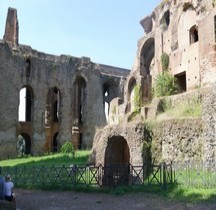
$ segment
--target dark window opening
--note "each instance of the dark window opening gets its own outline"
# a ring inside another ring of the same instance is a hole
[[[162,28],[164,31],[167,30],[168,27],[170,23],[170,12],[168,9],[164,14],[160,21],[160,26],[161,24],[163,28]]]
[[[190,30],[190,44],[191,44],[195,43],[199,41],[198,30],[197,26],[193,26]]]
[[[53,146],[52,151],[55,152],[53,153],[58,152],[58,144],[57,140],[58,132],[54,134],[53,141]]]
[[[84,79],[85,78],[79,77],[76,79],[76,91],[77,89],[76,96],[76,112],[78,112],[77,118],[79,123],[79,124],[83,124],[84,120],[83,121],[84,113],[86,97],[86,83]]]
[[[78,148],[80,151],[82,148],[82,133],[79,133],[79,137]]]
[[[26,67],[25,71],[26,69],[25,73],[26,77],[30,77],[31,67],[31,63],[30,59],[26,59]]]
[[[58,101],[55,101],[53,105],[53,120],[54,122],[58,122]]]
[[[83,121],[82,122],[83,115],[82,104],[80,104],[79,109],[79,121],[82,125]]]
[[[60,92],[57,87],[53,87],[55,88],[50,88],[48,93],[47,96],[46,104],[45,117],[45,124],[46,126],[50,126],[52,122],[59,122],[60,104]]]
[[[186,92],[187,88],[186,79],[186,72],[185,72],[175,75],[177,85],[178,89],[178,91],[179,93]]]
[[[53,90],[54,96],[53,100],[55,100],[53,104],[53,122],[58,122],[59,120],[59,103],[60,99],[58,98],[60,98],[59,94],[60,96],[60,92],[55,86]]]

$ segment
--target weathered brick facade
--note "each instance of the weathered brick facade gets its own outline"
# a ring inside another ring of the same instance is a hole
[[[64,55],[58,56],[51,55],[36,51],[29,46],[20,45],[18,42],[18,26],[17,13],[16,9],[9,8],[6,24],[4,39],[0,41],[0,90],[0,96],[1,100],[0,107],[0,158],[16,156],[16,143],[18,135],[21,134],[25,140],[26,144],[26,154],[33,154],[42,153],[45,151],[57,151],[64,141],[68,140],[72,140],[77,147],[84,149],[91,148],[96,126],[97,127],[105,126],[107,123],[104,105],[105,103],[109,104],[112,99],[123,94],[123,83],[129,71],[121,68],[98,64],[91,62],[90,58],[85,57],[79,58]],[[20,91],[24,89],[25,95],[25,102],[26,107],[24,119],[20,120],[18,117],[19,111]]]

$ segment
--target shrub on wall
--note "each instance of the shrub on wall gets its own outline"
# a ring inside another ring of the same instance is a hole
[[[163,73],[158,75],[155,81],[154,87],[153,88],[154,94],[156,97],[167,96],[175,94],[177,92],[177,88],[175,83],[175,79],[171,74],[167,72],[163,72]]]
[[[140,112],[142,104],[141,99],[140,90],[140,86],[137,86],[137,84],[134,88],[134,95],[133,100],[134,110],[133,111],[137,113],[138,112]]]
[[[163,71],[167,71],[169,66],[169,55],[167,53],[163,52],[161,56],[161,61],[162,69]]]

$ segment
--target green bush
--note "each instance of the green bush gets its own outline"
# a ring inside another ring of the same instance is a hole
[[[70,141],[67,141],[62,145],[61,149],[61,153],[68,154],[73,154],[74,157],[75,153],[75,150],[73,145]]]
[[[163,71],[167,71],[169,66],[169,55],[167,53],[163,52],[161,56],[161,61],[162,69]]]
[[[135,86],[134,89],[134,95],[133,100],[134,110],[133,111],[137,113],[138,112],[140,112],[142,104],[141,99],[140,90],[140,86]]]
[[[154,88],[153,86],[154,95],[157,97],[165,96],[169,96],[174,94],[177,93],[177,88],[175,83],[175,79],[172,75],[167,72],[163,72],[163,73],[158,75],[155,81]]]

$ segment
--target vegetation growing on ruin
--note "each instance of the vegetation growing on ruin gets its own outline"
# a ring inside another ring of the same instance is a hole
[[[177,91],[177,87],[175,82],[175,78],[168,72],[164,72],[160,74],[159,73],[155,81],[153,89],[154,95],[155,97],[168,96],[175,94]]]
[[[169,0],[162,0],[160,4],[160,8],[163,8],[165,4],[169,3],[171,1]]]
[[[162,120],[167,119],[171,119],[175,118],[176,119],[188,117],[200,117],[202,114],[202,107],[200,98],[197,96],[195,96],[189,100],[179,102],[179,103],[174,106],[172,106],[171,102],[168,98],[164,98],[161,102],[160,105],[159,114],[157,117],[157,119]]]
[[[167,71],[169,66],[169,55],[167,53],[163,52],[161,56],[161,61],[162,69],[163,71]]]
[[[61,149],[61,153],[66,154],[71,154],[74,158],[75,156],[75,150],[73,145],[70,141],[67,141],[62,145]]]
[[[140,86],[136,85],[134,88],[134,92],[133,103],[134,110],[133,111],[137,113],[140,112],[142,105],[140,90]]]

